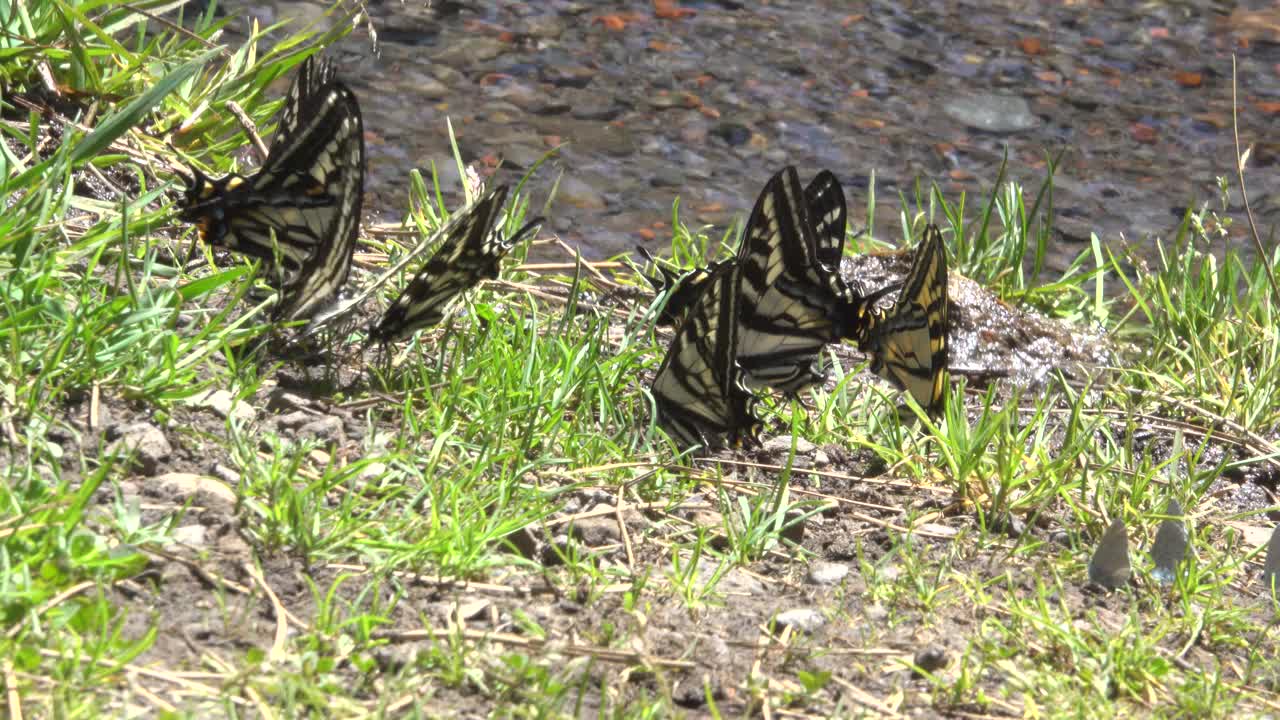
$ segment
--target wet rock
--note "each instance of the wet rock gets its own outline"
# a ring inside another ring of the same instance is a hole
[[[466,76],[461,72],[447,65],[435,63],[430,66],[428,70],[434,78],[449,87],[457,87],[468,82]]]
[[[504,167],[518,171],[526,170],[532,167],[545,156],[545,149],[524,144],[514,144],[502,147],[502,157]]]
[[[546,93],[526,83],[514,82],[509,82],[499,86],[493,86],[486,89],[486,93],[496,100],[504,101],[526,112],[541,113],[548,105],[548,98]]]
[[[176,504],[184,504],[190,500],[194,504],[226,512],[231,512],[237,500],[236,493],[230,488],[215,478],[188,473],[175,472],[157,476],[147,483],[149,494],[167,499]]]
[[[750,139],[752,135],[751,129],[739,123],[726,122],[715,126],[710,132],[711,135],[719,138],[732,147],[736,147],[746,144]]]
[[[471,35],[452,40],[450,44],[443,50],[435,54],[431,59],[436,63],[455,67],[475,65],[495,58],[502,54],[509,49],[509,45],[496,38],[479,35]]]
[[[131,459],[131,463],[145,475],[154,475],[160,464],[172,454],[172,448],[162,430],[148,423],[140,422],[126,425],[115,430],[119,438],[107,446],[106,451],[108,455]]]
[[[565,23],[556,16],[548,14],[546,15],[536,15],[526,18],[522,31],[530,36],[546,40],[553,40],[558,38],[566,31]]]
[[[678,188],[684,186],[686,181],[684,174],[678,168],[664,165],[654,169],[653,173],[649,181],[653,187],[674,187]]]
[[[797,608],[779,613],[775,618],[776,624],[781,627],[790,627],[796,631],[812,632],[823,626],[826,622],[824,616],[816,610],[811,608]]]
[[[848,566],[840,563],[816,562],[809,567],[808,574],[809,582],[821,585],[834,585],[839,583],[851,572]]]
[[[448,85],[433,77],[420,75],[416,79],[411,89],[415,97],[420,97],[425,100],[431,101],[445,99],[449,97],[452,91]]]
[[[1040,124],[1038,118],[1032,114],[1029,105],[1025,99],[1019,96],[990,93],[955,96],[943,104],[943,112],[954,120],[975,129],[995,133],[1011,133],[1034,129]]]
[[[919,670],[913,670],[913,674],[920,678],[920,672],[934,673],[946,667],[949,663],[949,656],[945,649],[936,645],[930,645],[917,652],[912,662]]]
[[[559,95],[559,100],[568,106],[569,111],[574,118],[584,120],[609,121],[618,117],[625,108],[613,96],[597,92],[572,88],[566,88]]]
[[[561,202],[576,208],[597,210],[604,209],[607,203],[599,190],[591,184],[577,177],[570,175],[566,175],[562,179],[558,189],[557,199]]]
[[[560,65],[556,64],[542,68],[542,80],[560,87],[583,88],[589,86],[597,73],[597,70],[578,64],[570,64]]]

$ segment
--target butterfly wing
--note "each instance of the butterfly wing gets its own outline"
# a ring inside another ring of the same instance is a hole
[[[1116,518],[1105,532],[1088,565],[1089,580],[1113,591],[1127,584],[1131,573],[1131,568],[1128,550],[1128,538],[1125,524],[1120,518]]]
[[[334,81],[322,94],[305,98],[298,129],[273,146],[267,162],[253,183],[261,197],[304,196],[308,202],[279,207],[278,215],[285,228],[284,236],[312,250],[283,288],[279,316],[289,320],[307,317],[335,296],[349,276],[362,207],[365,161],[365,151],[361,115],[354,94],[342,84]],[[281,234],[277,229],[276,242],[282,245]]]
[[[643,275],[654,289],[656,295],[666,294],[665,304],[654,322],[659,326],[678,326],[688,310],[705,289],[707,283],[724,263],[720,262],[680,273],[661,265],[644,248],[639,249],[649,262],[653,264],[658,272],[657,276]]]
[[[818,354],[824,345],[838,337],[835,317],[846,293],[841,280],[818,262],[815,232],[795,168],[787,167],[773,177],[761,193],[746,224],[736,262],[741,266],[738,359],[747,377],[748,388],[771,387],[791,395],[824,378],[817,366]]]
[[[710,448],[739,443],[756,444],[759,422],[753,411],[755,398],[742,382],[742,373],[734,359],[735,335],[737,331],[737,292],[739,268],[735,265],[722,265],[703,285],[703,291],[689,309],[688,315],[673,339],[651,386],[659,424],[681,445],[687,447],[697,444]]]
[[[215,181],[194,170],[187,182],[180,219],[197,223],[203,241],[267,261],[274,281],[283,288],[277,315],[289,319],[305,318],[335,294],[349,274],[362,205],[365,153],[361,116],[354,94],[340,82],[333,81],[318,89],[310,87],[315,80],[297,80],[286,107],[295,102],[289,132],[278,132],[261,170],[249,178],[233,174]],[[303,70],[314,78],[327,72],[304,65]]]
[[[318,55],[310,55],[299,65],[281,111],[275,138],[273,144],[280,145],[282,139],[296,132],[299,124],[303,105],[311,98],[316,97],[331,83],[336,80],[336,72],[333,64],[328,58]]]
[[[440,246],[391,306],[370,334],[370,339],[379,342],[387,342],[404,337],[418,329],[436,324],[442,319],[451,300],[484,279],[497,277],[501,259],[519,242],[531,233],[538,221],[530,221],[506,242],[493,228],[505,201],[507,190],[506,185],[498,185],[482,196],[466,211],[466,215],[445,238]]]
[[[820,171],[805,189],[805,199],[809,214],[814,226],[817,260],[832,272],[838,272],[843,255],[847,223],[847,211],[843,189],[835,175],[827,170]]]
[[[873,315],[860,343],[863,350],[872,356],[872,370],[906,390],[932,415],[940,415],[945,405],[948,355],[947,338],[949,327],[946,250],[938,227],[931,224],[927,228],[902,289],[892,309],[883,315]]]

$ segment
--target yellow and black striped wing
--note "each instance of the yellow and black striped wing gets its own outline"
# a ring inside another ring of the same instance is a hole
[[[275,145],[262,172],[259,193],[262,197],[288,195],[297,192],[316,203],[277,206],[288,236],[302,239],[312,249],[299,270],[286,281],[277,315],[290,320],[308,317],[336,296],[349,276],[362,208],[365,156],[362,121],[355,95],[341,83],[333,82],[318,96],[311,96],[304,103],[297,130]]]
[[[739,287],[739,326],[736,355],[746,377],[746,385],[751,388],[770,387],[791,395],[823,379],[824,374],[818,366],[818,355],[825,344],[839,338],[835,318],[848,292],[839,276],[818,262],[814,222],[809,215],[805,196],[794,167],[786,167],[772,178],[761,193],[746,224],[736,263],[741,267]]]
[[[678,327],[689,309],[705,289],[705,285],[720,269],[724,265],[733,261],[717,262],[705,267],[700,267],[684,272],[676,272],[661,264],[644,248],[638,248],[642,255],[654,266],[659,275],[643,275],[654,289],[656,296],[666,295],[663,307],[655,320],[656,325]]]
[[[311,55],[300,64],[295,74],[280,115],[274,143],[281,144],[283,139],[296,132],[299,126],[303,105],[311,98],[319,96],[327,86],[337,80],[334,66],[328,58],[317,55]]]
[[[948,358],[947,336],[949,325],[947,262],[945,246],[938,227],[931,224],[927,227],[897,301],[888,313],[872,316],[863,349],[872,356],[872,369],[908,392],[933,416],[944,411],[948,378],[947,368]]]
[[[251,177],[232,175],[213,181],[195,169],[188,179],[179,218],[198,224],[203,242],[264,260],[270,269],[270,280],[282,289],[277,315],[290,320],[309,316],[332,297],[348,278],[362,208],[365,154],[361,114],[354,94],[340,82],[330,80],[324,87],[314,88],[315,79],[298,79],[286,104],[291,128],[283,121],[260,171]],[[325,70],[311,68],[309,60],[300,72],[313,78],[327,74]]]
[[[843,255],[847,224],[847,210],[843,189],[835,175],[826,169],[818,173],[805,189],[805,200],[814,229],[817,260],[831,272],[838,272]]]
[[[734,359],[735,335],[737,331],[737,306],[738,266],[725,264],[702,284],[703,291],[689,309],[688,314],[670,344],[664,360],[651,386],[659,424],[683,447],[698,445],[713,449],[728,444],[755,444],[760,423],[753,412],[755,397],[743,384],[741,371]]]
[[[809,216],[814,225],[816,258],[833,273],[838,272],[840,260],[843,255],[847,215],[843,189],[831,171],[822,170],[807,186],[804,193]],[[656,321],[657,325],[676,326],[702,290],[701,284],[707,281],[723,263],[719,262],[682,273],[678,273],[658,264],[642,247],[641,253],[655,266],[660,275],[646,277],[657,294],[667,293],[665,304]]]
[[[407,336],[417,330],[440,322],[452,300],[484,279],[497,278],[501,259],[518,243],[532,233],[540,219],[532,220],[506,241],[494,227],[505,201],[507,190],[506,185],[498,185],[482,196],[466,211],[466,215],[443,240],[440,246],[390,307],[370,333],[370,339],[379,342],[388,342]]]

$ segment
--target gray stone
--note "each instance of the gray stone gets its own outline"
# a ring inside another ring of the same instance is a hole
[[[197,524],[185,525],[175,529],[172,533],[172,540],[176,543],[196,548],[204,547],[207,543],[207,536],[208,530],[205,526]]]
[[[196,406],[210,409],[223,418],[232,418],[241,423],[246,423],[251,421],[256,417],[257,411],[251,404],[240,400],[226,390],[210,390],[188,398],[187,403]]]
[[[172,448],[162,430],[148,423],[142,422],[131,424],[118,429],[119,438],[106,447],[107,454],[123,458],[131,456],[134,465],[145,475],[153,475],[157,470],[161,462],[172,454]]]
[[[438,53],[432,58],[435,63],[453,66],[461,65],[466,66],[494,59],[505,52],[509,48],[508,44],[497,38],[478,35],[473,35],[453,41],[445,50]]]
[[[323,443],[336,442],[341,442],[344,436],[342,419],[331,416],[325,416],[313,420],[303,425],[295,431],[298,438],[312,438]]]
[[[943,112],[949,117],[967,126],[983,131],[995,133],[1012,133],[1037,128],[1041,121],[1032,113],[1026,100],[1019,96],[990,93],[981,93],[973,95],[954,97],[943,104]]]
[[[769,438],[763,445],[763,451],[773,453],[790,453],[792,442],[792,436],[788,435],[779,435]],[[801,438],[797,438],[796,443],[796,453],[806,455],[811,453],[816,450],[816,445],[807,439]]]
[[[808,578],[810,582],[821,585],[834,585],[840,583],[849,573],[849,567],[845,564],[825,562],[816,562],[809,567]]]
[[[782,627],[790,627],[797,631],[811,632],[823,626],[826,620],[822,614],[813,608],[796,608],[779,613],[775,618],[776,624]]]
[[[611,515],[585,518],[575,521],[570,528],[571,533],[588,547],[598,547],[621,542],[621,535],[616,518]]]
[[[229,512],[233,509],[237,499],[236,492],[215,478],[188,473],[174,472],[158,476],[148,483],[151,494],[169,499],[173,502],[181,504],[189,500],[198,505]]]

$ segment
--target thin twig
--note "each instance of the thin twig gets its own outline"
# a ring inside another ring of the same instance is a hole
[[[79,593],[96,585],[96,581],[83,581],[56,595],[28,614],[33,617],[38,617]],[[24,623],[18,621],[6,632],[6,636],[12,640],[24,627]]]
[[[1238,124],[1237,78],[1237,58],[1234,52],[1232,58],[1232,107],[1233,133],[1235,152],[1234,162],[1242,200],[1255,245],[1273,292],[1273,300],[1280,304],[1280,288],[1277,284],[1269,256],[1262,244],[1248,198],[1244,176],[1244,159],[1240,147],[1240,138]]]
[[[234,101],[226,101],[226,108],[234,115],[252,142],[259,155],[259,161],[264,163],[269,154],[269,150],[258,133],[256,127],[252,120],[244,110]]]
[[[3,662],[3,672],[6,689],[8,716],[11,720],[22,720],[23,716],[21,701],[21,697],[18,691],[18,683],[12,659],[6,658]]]
[[[262,574],[261,569],[251,562],[245,562],[242,567],[245,571],[262,589],[267,595],[272,605],[276,623],[276,630],[272,646],[268,654],[268,661],[277,662],[284,658],[288,629],[288,622],[286,610],[276,594],[266,581]]]
[[[505,633],[471,630],[443,629],[429,629],[374,634],[374,638],[391,642],[408,642],[449,638],[459,635],[465,639],[477,642],[494,642],[526,648],[532,650],[548,650],[572,656],[590,657],[601,661],[623,664],[636,664],[673,669],[690,669],[696,667],[695,662],[654,657],[643,653],[618,650],[599,646],[572,644],[526,637]]]

